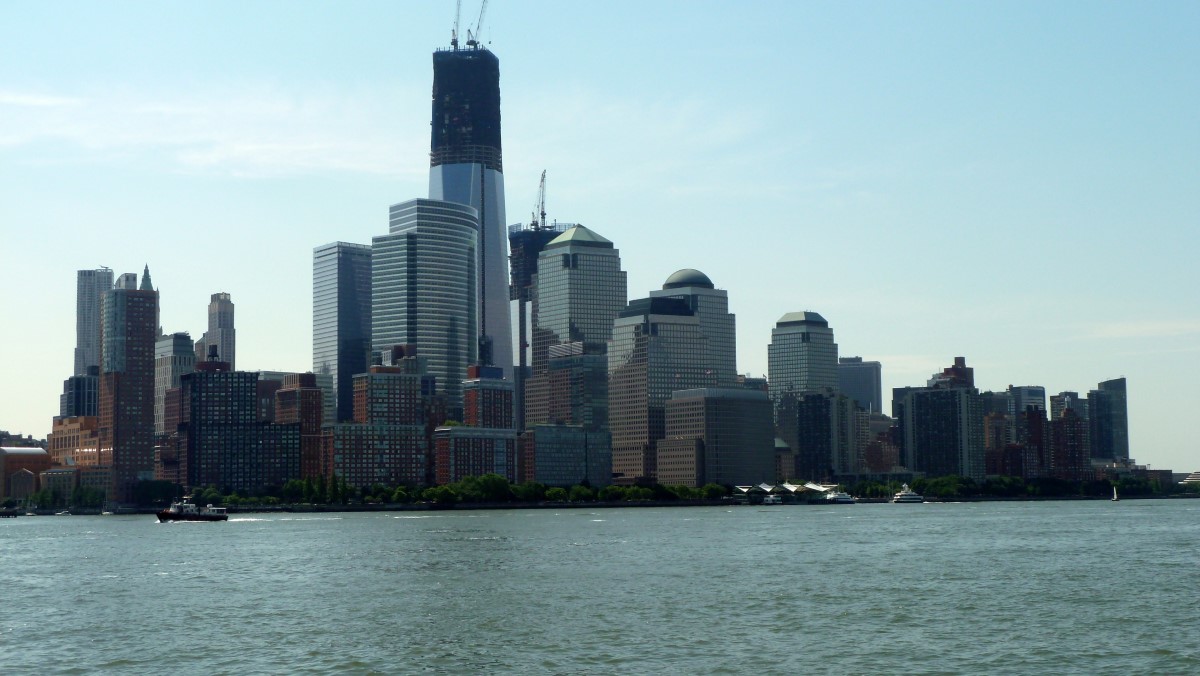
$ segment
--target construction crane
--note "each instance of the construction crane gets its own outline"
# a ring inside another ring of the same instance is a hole
[[[474,47],[478,46],[482,23],[486,11],[488,0],[483,0],[478,18],[474,28],[474,32],[468,28],[467,35],[468,38],[466,44],[469,47]]]
[[[461,6],[462,0],[457,0],[456,5],[456,12],[454,22],[452,29],[452,34],[451,45],[452,49],[458,50],[458,33],[461,10]]]
[[[546,224],[545,198],[546,180],[546,170],[543,170],[539,184],[538,201],[535,205],[535,211],[532,215],[531,222],[531,228],[534,230],[546,230]]]

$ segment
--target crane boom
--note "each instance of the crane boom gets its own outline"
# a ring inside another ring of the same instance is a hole
[[[546,229],[546,213],[545,204],[546,182],[546,170],[542,171],[539,187],[539,201],[540,229]]]
[[[453,49],[458,49],[458,33],[461,11],[461,4],[462,0],[457,0],[456,5],[456,10],[452,33],[451,45]]]

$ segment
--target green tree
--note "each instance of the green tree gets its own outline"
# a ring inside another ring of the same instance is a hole
[[[391,502],[403,504],[410,502],[410,497],[404,486],[398,486],[392,493],[390,497]]]
[[[626,492],[623,487],[615,485],[610,485],[601,489],[598,496],[600,500],[608,502],[623,501],[626,497]]]
[[[449,505],[459,501],[459,496],[451,486],[445,485],[425,489],[422,493],[422,498],[427,501],[440,505]]]
[[[305,488],[305,482],[297,479],[292,479],[285,483],[281,490],[281,496],[284,501],[290,503],[296,503],[304,500]]]
[[[568,494],[566,490],[560,487],[552,487],[547,490],[545,496],[547,501],[556,502],[560,502],[564,501],[568,498]]]
[[[726,496],[728,492],[725,487],[715,483],[708,483],[701,488],[700,492],[703,498],[710,500],[720,499]]]
[[[545,499],[545,494],[547,489],[544,484],[537,482],[526,482],[510,487],[515,499],[526,502],[539,502]]]
[[[569,492],[569,500],[572,502],[587,502],[595,500],[595,493],[589,488],[579,484],[572,486]]]

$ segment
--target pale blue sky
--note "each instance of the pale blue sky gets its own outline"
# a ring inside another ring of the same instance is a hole
[[[1028,384],[1085,392],[1102,379],[1129,377],[1131,454],[1156,468],[1200,469],[1191,418],[1200,408],[1200,274],[1196,270],[1200,219],[1200,4],[1192,2],[921,3],[533,2],[493,1],[482,32],[501,61],[508,222],[529,219],[541,170],[548,170],[548,216],[583,223],[617,243],[629,274],[630,297],[643,297],[679,267],[698,267],[728,292],[738,319],[739,370],[762,375],[771,326],[785,312],[810,309],[829,319],[842,353],[884,362],[884,388],[918,384],[962,354],[985,390]],[[0,219],[6,274],[0,337],[0,429],[45,436],[73,360],[75,270],[107,265],[118,273],[151,267],[166,331],[203,332],[208,295],[227,290],[237,306],[238,367],[301,371],[311,367],[311,248],[333,240],[364,242],[385,231],[388,204],[427,194],[431,50],[447,44],[455,3],[447,2],[57,2],[0,4]],[[474,22],[479,2],[464,1],[463,27]]]

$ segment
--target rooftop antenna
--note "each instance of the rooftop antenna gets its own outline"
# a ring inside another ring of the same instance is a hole
[[[452,34],[451,45],[452,49],[457,50],[458,48],[458,33],[461,10],[461,0],[457,0],[456,5],[456,12],[454,22],[452,29]]]

